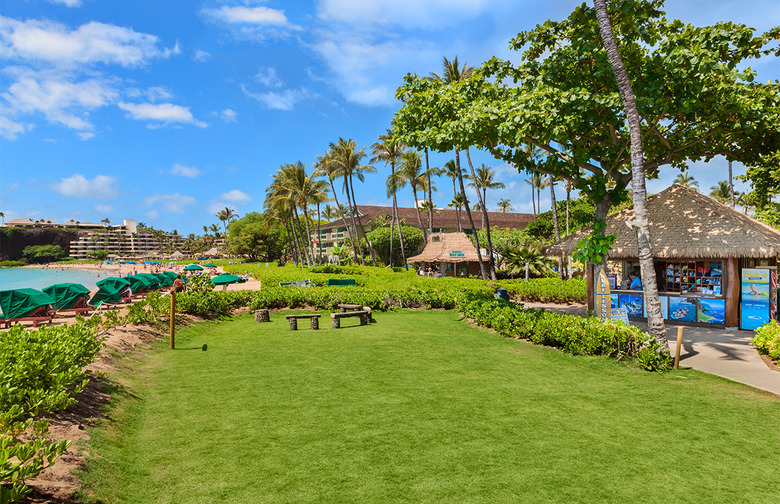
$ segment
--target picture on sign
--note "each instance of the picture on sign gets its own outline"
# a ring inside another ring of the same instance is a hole
[[[611,321],[621,321],[629,324],[628,315],[628,310],[624,307],[621,307],[612,309],[611,314]]]

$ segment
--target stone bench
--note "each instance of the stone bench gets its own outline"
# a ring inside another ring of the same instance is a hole
[[[289,322],[289,330],[297,330],[297,320],[306,318],[310,319],[311,323],[311,329],[315,330],[319,330],[319,320],[320,314],[300,314],[296,315],[287,315],[286,317]]]
[[[359,317],[360,321],[360,325],[366,325],[370,318],[370,311],[360,310],[361,311],[339,312],[335,313],[331,313],[332,323],[333,330],[340,328],[340,321],[342,318],[355,317]]]
[[[337,308],[339,308],[342,313],[346,312],[347,310],[354,311],[359,311],[363,309],[363,306],[358,304],[337,304]]]

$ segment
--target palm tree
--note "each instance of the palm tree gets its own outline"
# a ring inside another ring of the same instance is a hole
[[[498,209],[503,213],[505,213],[508,211],[513,210],[513,208],[511,205],[510,201],[506,199],[500,199],[497,204]]]
[[[481,191],[480,204],[482,208],[483,220],[483,228],[488,229],[488,221],[486,201],[486,193],[487,189],[497,189],[506,188],[503,183],[494,181],[495,172],[489,167],[482,163],[476,170],[472,181],[467,185],[475,188],[478,192]]]
[[[606,0],[593,0],[602,41],[622,99],[629,128],[634,212],[635,216],[638,253],[643,284],[649,332],[665,352],[669,352],[664,320],[657,288],[648,219],[644,159],[641,124],[636,100],[628,74],[620,54],[609,17]],[[600,273],[606,265],[606,255],[596,269]]]
[[[719,181],[716,185],[711,187],[710,197],[722,203],[727,204],[731,197],[731,189],[729,185],[728,181]]]
[[[695,180],[693,176],[689,176],[685,173],[681,173],[674,179],[673,184],[690,189],[698,191],[699,182]]]
[[[428,148],[425,152],[426,167],[425,174],[427,181],[427,187],[428,197],[427,201],[428,205],[425,207],[428,212],[428,233],[429,235],[433,233],[433,218],[435,206],[434,206],[432,198],[432,191],[437,191],[431,178],[435,176],[437,177],[442,174],[442,169],[436,167],[430,168],[428,160]]]
[[[348,225],[346,217],[347,213],[352,211],[339,203],[334,184],[336,179],[343,176],[340,164],[335,162],[333,148],[329,148],[323,155],[318,156],[315,163],[316,169],[314,173],[317,176],[325,176],[328,180],[337,210],[341,216],[344,229],[349,231],[349,235],[356,236],[357,232]],[[353,251],[355,263],[359,263],[357,247],[353,247]],[[354,224],[354,217],[351,222]]]
[[[447,205],[450,207],[454,207],[456,210],[456,217],[458,232],[462,231],[461,220],[461,210],[465,204],[465,199],[462,193],[456,193],[452,201]]]
[[[0,210],[0,219],[2,219],[2,225],[4,225],[4,220],[5,216],[4,212],[1,212]]]
[[[405,151],[402,157],[402,164],[401,168],[396,174],[398,179],[394,184],[396,188],[403,188],[408,184],[413,192],[414,206],[416,210],[419,226],[423,233],[425,242],[427,242],[427,234],[420,215],[420,208],[417,191],[421,189],[425,191],[427,180],[425,174],[421,169],[422,161],[419,151]]]
[[[733,187],[732,168],[732,160],[728,160],[728,182],[730,193],[731,208],[735,208],[735,192]]]
[[[223,224],[225,232],[225,235],[227,235],[227,226],[230,221],[238,216],[236,212],[232,209],[228,207],[223,208],[225,209],[219,211],[216,216]]]
[[[524,275],[527,266],[530,274],[536,277],[540,277],[545,276],[547,272],[551,270],[551,261],[542,255],[538,250],[526,246],[520,247],[515,247],[511,246],[503,249],[501,253],[508,272],[512,277]]]
[[[369,161],[373,163],[383,161],[386,167],[389,163],[391,167],[391,173],[390,177],[394,179],[396,162],[400,160],[405,150],[405,146],[396,141],[393,131],[388,129],[385,134],[378,137],[379,141],[373,144],[371,153],[373,156]],[[394,184],[388,185],[388,196],[392,197],[391,233],[390,238],[390,260],[392,264],[393,238],[393,225],[396,221],[397,223],[402,258],[405,269],[407,265],[404,249],[403,239],[398,211],[396,190]]]
[[[355,215],[361,230],[362,227],[361,217],[357,207],[354,190],[353,177],[357,177],[359,181],[363,181],[365,177],[364,173],[377,172],[373,166],[360,164],[360,161],[366,156],[364,148],[358,149],[354,140],[339,138],[338,142],[329,144],[333,155],[331,162],[335,164],[338,171],[344,179],[344,188],[347,193],[348,203],[352,209],[353,228],[355,229],[355,240],[359,248],[360,244],[360,238],[358,233],[358,229],[354,222]],[[369,249],[375,265],[376,263],[373,251],[369,243]],[[361,255],[361,263],[365,264],[363,260]]]
[[[493,265],[493,258],[491,257],[489,262],[490,266],[486,267],[481,255],[479,239],[466,194],[461,167],[459,149],[455,148],[455,165],[461,193],[464,195],[464,205],[475,242],[478,260],[480,267],[481,274],[483,279],[487,279],[489,274],[494,278],[495,274],[494,270],[487,269]],[[441,81],[445,85],[450,85],[467,79],[472,76],[474,72],[474,68],[469,66],[465,63],[460,67],[457,56],[451,61],[444,57],[443,60],[443,71],[441,75],[434,72],[431,73],[431,78]],[[466,149],[466,153],[469,160],[468,149]]]

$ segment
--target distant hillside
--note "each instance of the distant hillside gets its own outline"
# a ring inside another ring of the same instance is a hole
[[[18,260],[22,258],[22,253],[25,247],[33,245],[59,245],[65,252],[67,256],[70,252],[70,242],[78,238],[78,231],[70,229],[55,229],[47,228],[35,229],[13,228],[0,228],[0,260]]]

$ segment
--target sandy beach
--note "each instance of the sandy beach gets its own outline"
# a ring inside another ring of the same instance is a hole
[[[104,271],[110,276],[118,275],[123,277],[137,273],[148,273],[156,271],[162,272],[167,270],[186,275],[183,265],[178,265],[171,267],[156,267],[155,265],[141,264],[134,264],[74,263],[72,264],[64,264],[50,265],[51,268],[88,270],[93,271]],[[251,277],[247,282],[228,285],[226,291],[256,291],[261,289],[261,281]],[[215,276],[224,272],[222,267],[215,268],[206,268],[200,273]],[[224,290],[223,286],[217,286],[214,290]],[[41,267],[39,266],[25,266],[28,267]]]

